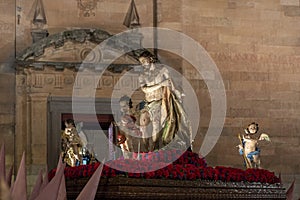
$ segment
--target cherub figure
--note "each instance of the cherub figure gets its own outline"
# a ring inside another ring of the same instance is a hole
[[[238,136],[241,143],[241,144],[238,145],[239,149],[239,152],[243,157],[247,168],[260,168],[260,150],[258,142],[263,140],[270,141],[270,140],[269,136],[265,133],[259,134],[261,135],[257,138],[253,136],[258,132],[259,128],[258,124],[254,122],[251,122],[245,130],[245,134],[241,135],[240,133]]]

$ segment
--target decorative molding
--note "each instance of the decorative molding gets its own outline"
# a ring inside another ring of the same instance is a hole
[[[73,84],[75,80],[73,76],[67,75],[64,77],[64,83],[63,84],[67,86],[70,85],[72,85]]]
[[[204,180],[182,180],[160,179],[129,178],[117,176],[112,178],[101,178],[95,199],[99,199],[103,198],[108,199],[141,199],[141,195],[145,199],[274,199],[281,200],[286,199],[285,189],[279,184],[252,183],[236,182],[228,182]],[[65,182],[68,189],[67,197],[71,199],[76,198],[80,191],[78,186],[84,186],[89,179],[79,178],[77,179],[69,179]]]
[[[86,41],[89,41],[93,43],[98,44],[104,40],[107,39],[112,36],[107,32],[102,30],[96,29],[76,29],[74,30],[69,30],[59,33],[51,35],[33,44],[20,53],[17,57],[17,61],[35,61],[37,57],[38,57],[44,54],[45,49],[49,47],[53,47],[57,48],[62,46],[64,45],[66,41],[70,41],[82,43]]]
[[[107,65],[95,64],[72,63],[68,63],[56,62],[58,63],[50,62],[36,62],[31,64],[26,62],[22,62],[24,63],[19,63],[16,67],[19,74],[26,68],[31,70],[38,71],[42,71],[48,68],[49,69],[53,69],[56,71],[62,71],[65,69],[73,69],[74,71],[78,71],[79,69],[83,69],[94,70],[95,74],[97,71],[97,73],[101,72],[105,69],[112,73],[119,74],[125,71],[127,71],[131,70],[131,72],[135,73],[139,73],[143,70],[140,64],[110,64],[107,68]]]
[[[100,60],[101,56],[101,52],[99,50],[97,53],[99,52],[99,54],[96,54],[93,50],[93,49],[89,47],[86,47],[82,49],[79,54],[80,54],[80,58],[83,60],[87,59],[86,60],[86,61],[91,62],[92,62],[96,60]]]
[[[63,83],[62,78],[62,74],[56,74],[55,77],[55,85],[54,83],[56,89],[57,88],[62,88],[63,87],[62,84]]]
[[[109,76],[103,76],[101,80],[99,80],[100,86],[100,88],[112,88],[114,85],[114,78],[115,78],[117,77]]]
[[[42,74],[35,74],[34,79],[34,87],[38,88],[42,88],[44,85],[44,78]]]
[[[268,54],[264,54],[244,53],[236,53],[216,52],[211,52],[210,54],[216,61],[221,62],[219,61],[226,62],[233,62],[238,63],[236,62],[259,63],[286,64],[295,63],[299,63],[300,61],[300,57],[296,55],[295,56],[291,55],[284,55]]]
[[[54,76],[52,75],[48,75],[50,76],[45,77],[45,84],[48,85],[52,85],[54,82]]]
[[[78,89],[83,88],[88,88],[92,87],[98,90],[108,90],[106,89],[113,90],[117,90],[124,89],[134,91],[139,88],[138,75],[136,74],[122,76],[122,74],[117,73],[105,73],[101,75],[100,80],[97,74],[80,75],[82,76],[77,77],[75,72],[71,74],[65,73],[57,73],[59,72],[49,73],[50,72],[45,73],[42,71],[34,71],[26,76],[29,80],[32,79],[32,81],[27,83],[26,87],[38,89],[42,91],[44,90],[51,91],[55,89],[69,90],[70,86]]]
[[[94,47],[103,41],[109,39],[112,35],[105,31],[98,29],[77,29],[73,30],[69,30],[59,33],[51,35],[38,41],[27,48],[18,55],[16,61],[21,67],[27,67],[31,65],[37,65],[41,61],[58,64],[59,63],[80,65],[85,57],[84,61],[91,65],[100,60],[105,63],[107,58],[111,62],[111,56],[114,56],[114,53],[118,52],[118,55],[122,54],[131,57],[133,63],[137,63],[138,58],[141,53],[148,50],[143,48],[141,45],[141,41],[144,35],[135,31],[122,33],[123,35],[111,41],[106,42],[107,47],[105,52],[95,51]],[[73,61],[67,60],[62,56],[68,53],[66,50],[73,46],[81,43],[81,48],[77,53],[79,58],[74,58]],[[47,56],[50,56],[51,60],[47,60]],[[55,51],[58,55],[53,55]],[[91,44],[95,44],[93,48]]]
[[[49,93],[45,93],[45,92],[43,93],[33,93],[29,94],[29,95],[31,102],[41,102],[47,104],[47,98],[49,97]]]

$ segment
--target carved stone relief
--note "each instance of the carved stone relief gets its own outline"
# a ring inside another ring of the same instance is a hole
[[[79,11],[79,16],[82,17],[88,17],[95,16],[95,10],[97,6],[97,4],[99,0],[77,0],[77,3]]]
[[[124,77],[122,77],[122,74],[115,74],[110,72],[106,72],[99,77],[100,75],[96,73],[87,75],[81,75],[78,77],[76,77],[76,72],[70,73],[71,72],[63,73],[53,70],[53,73],[46,73],[43,71],[35,71],[31,68],[29,73],[31,77],[27,77],[27,80],[32,80],[27,82],[27,87],[34,89],[43,91],[46,90],[53,93],[52,89],[53,90],[59,88],[63,90],[65,89],[68,90],[72,87],[77,88],[81,88],[92,87],[98,90],[104,89],[117,90],[124,88],[129,89],[133,91],[137,89],[139,84],[138,81],[138,74],[127,75]],[[96,81],[99,79],[98,83]]]
[[[137,32],[127,33],[105,44],[105,52],[101,52],[100,48],[94,48],[99,44],[112,36],[108,32],[98,29],[76,29],[72,30],[68,30],[61,33],[53,34],[42,40],[38,41],[27,48],[17,56],[17,62],[28,62],[37,66],[38,61],[45,62],[54,62],[56,67],[58,67],[60,62],[65,64],[69,62],[74,63],[78,63],[85,62],[97,64],[101,59],[101,63],[111,63],[113,59],[117,58],[119,64],[137,64],[138,56],[143,52],[148,50],[141,47],[142,34]],[[125,56],[120,56],[120,54]]]
[[[88,41],[74,45],[75,44],[71,41],[66,41],[64,46],[56,48],[53,46],[44,49],[45,53],[38,58],[39,62],[40,61],[67,62],[81,62],[84,60],[88,62],[96,63],[100,61],[101,59],[101,52],[99,51],[93,50],[96,46],[97,45]]]

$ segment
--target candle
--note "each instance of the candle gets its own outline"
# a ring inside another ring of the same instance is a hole
[[[139,140],[138,147],[138,154],[137,159],[140,160],[140,142]]]

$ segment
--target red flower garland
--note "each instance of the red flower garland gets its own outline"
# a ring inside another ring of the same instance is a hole
[[[148,171],[143,173],[130,173],[114,169],[104,165],[101,177],[114,177],[119,175],[136,178],[145,178],[149,179],[152,178],[167,179],[190,180],[194,180],[199,179],[230,182],[257,182],[274,184],[280,182],[279,178],[275,176],[274,172],[263,169],[249,169],[245,170],[234,168],[221,166],[213,167],[208,166],[203,158],[200,158],[198,154],[192,152],[186,151],[176,160],[166,166],[166,163],[171,162],[174,156],[178,155],[179,151],[173,150],[174,151],[154,152],[142,155],[142,160],[133,160],[129,159],[108,161],[121,167],[130,171]],[[83,165],[75,167],[66,167],[64,172],[66,178],[70,179],[86,177],[90,177],[101,163],[94,163],[89,165]],[[52,169],[49,174],[49,179],[53,178],[56,172],[56,169]],[[148,172],[154,165],[158,170]]]

